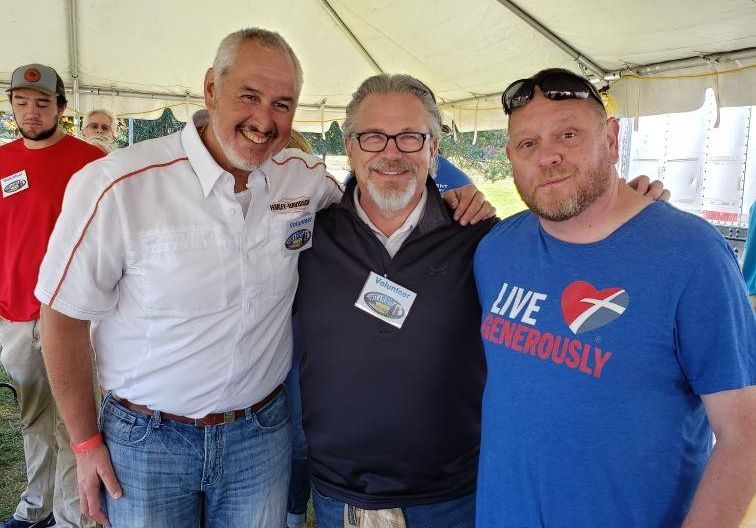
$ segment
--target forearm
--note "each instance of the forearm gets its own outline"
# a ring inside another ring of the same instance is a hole
[[[98,432],[93,386],[91,348],[89,336],[89,322],[70,318],[43,305],[41,335],[44,360],[53,395],[59,411],[71,437],[72,442],[77,443],[90,438]]]
[[[681,528],[737,528],[742,520],[750,502],[756,492],[756,450],[753,445],[754,439],[736,442],[720,442],[716,444],[694,498],[692,507]]]

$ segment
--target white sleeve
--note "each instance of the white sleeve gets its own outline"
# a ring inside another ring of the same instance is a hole
[[[322,168],[321,181],[318,191],[317,210],[320,210],[325,208],[332,204],[341,200],[343,193],[343,187],[336,178],[331,175],[325,168]]]
[[[60,215],[51,236],[40,270],[35,296],[43,303],[64,314],[78,319],[93,320],[105,318],[114,311],[118,298],[118,284],[126,264],[124,233],[117,200],[117,182],[111,182],[102,169],[101,163],[96,162],[87,166],[74,175],[67,186]]]

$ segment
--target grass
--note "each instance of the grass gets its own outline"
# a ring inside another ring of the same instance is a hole
[[[11,391],[4,389],[0,389],[0,521],[13,514],[26,482],[26,478],[20,422],[18,408],[13,399]],[[0,367],[0,382],[11,382],[4,370]]]
[[[515,188],[513,180],[509,179],[492,182],[485,181],[481,179],[476,179],[476,184],[479,189],[496,208],[497,214],[500,218],[504,218],[527,208],[520,198]]]

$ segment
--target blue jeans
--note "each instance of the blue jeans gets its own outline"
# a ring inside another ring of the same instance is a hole
[[[475,493],[469,495],[447,501],[427,505],[406,507],[402,508],[407,528],[475,528]],[[313,486],[312,491],[313,502],[318,528],[344,528],[344,511],[345,503],[335,499],[324,496]]]
[[[308,449],[302,425],[302,409],[300,383],[299,363],[295,360],[285,382],[291,414],[292,432],[292,454],[291,479],[288,492],[287,513],[287,526],[292,527],[299,526],[305,522],[307,506],[310,495],[310,487],[308,463]]]
[[[235,526],[262,527],[280,527],[284,525],[291,454],[289,410],[284,390],[257,413],[248,412],[246,417],[224,425],[202,427],[161,418],[160,412],[151,417],[123,407],[109,394],[101,404],[100,427],[111,456],[114,469],[124,493],[122,499],[114,500],[105,493],[106,511],[113,528],[152,528],[195,527],[200,525],[200,512],[204,510],[204,526],[208,528]]]

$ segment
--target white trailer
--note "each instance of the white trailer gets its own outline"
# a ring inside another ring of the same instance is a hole
[[[756,106],[720,108],[718,112],[713,92],[708,91],[703,106],[696,111],[636,118],[621,119],[621,150],[620,173],[626,178],[641,174],[663,181],[672,194],[671,201],[675,206],[703,217],[715,225],[730,243],[741,260],[748,228],[749,210],[756,197]]]

